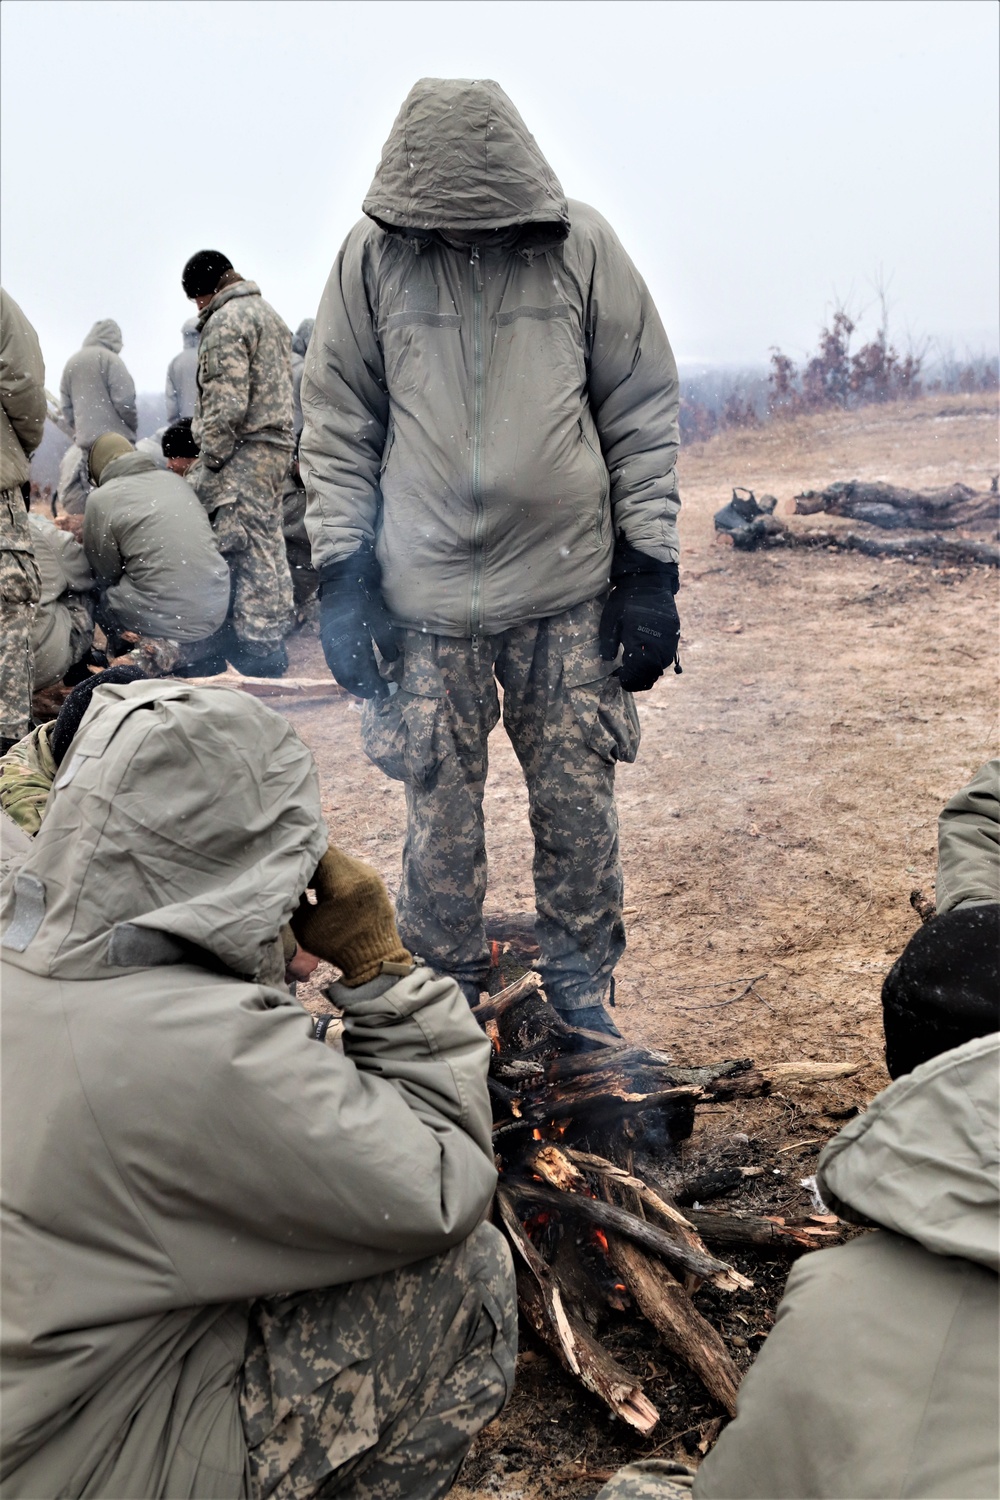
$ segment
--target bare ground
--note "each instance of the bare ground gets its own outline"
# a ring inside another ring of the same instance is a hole
[[[620,769],[619,792],[629,948],[618,970],[618,1025],[630,1040],[669,1050],[681,1064],[744,1056],[765,1063],[803,1058],[860,1061],[855,1078],[720,1107],[702,1118],[680,1164],[727,1158],[768,1168],[741,1204],[794,1213],[808,1204],[801,1184],[824,1140],[888,1082],[881,1060],[879,995],[882,978],[918,923],[907,898],[915,885],[933,892],[937,814],[941,805],[997,747],[997,578],[995,569],[912,564],[823,551],[745,555],[715,537],[711,518],[736,484],[779,496],[778,514],[789,514],[794,493],[856,476],[928,489],[958,480],[983,490],[997,469],[997,412],[988,397],[930,397],[910,404],[774,422],[760,431],[726,432],[682,453],[682,677],[672,675],[639,699],[644,738],[636,765]],[[455,1496],[588,1497],[621,1461],[653,1452],[697,1462],[717,1433],[719,1410],[655,1342],[625,1316],[607,1335],[618,1357],[639,1375],[664,1415],[648,1440],[615,1422],[529,1344],[520,1355],[515,1399],[476,1443]],[[286,710],[319,762],[330,836],[380,869],[392,891],[397,888],[404,824],[403,790],[374,770],[361,753],[357,704],[336,700]],[[531,911],[531,849],[520,770],[500,727],[494,735],[486,805],[490,867],[489,914]],[[744,1367],[760,1347],[788,1262],[742,1261],[761,1289],[747,1304],[701,1302]],[[326,675],[316,638],[293,641],[293,672]]]

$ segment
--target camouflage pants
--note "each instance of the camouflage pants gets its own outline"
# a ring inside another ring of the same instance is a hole
[[[646,1459],[624,1466],[601,1490],[595,1500],[690,1500],[693,1474],[685,1466],[657,1459]]]
[[[25,505],[19,488],[0,492],[0,738],[19,741],[30,728],[33,675],[31,635],[35,607],[41,596],[41,583],[33,552]]]
[[[306,497],[304,488],[289,474],[285,480],[282,495],[283,529],[287,557],[292,579],[296,618],[300,623],[316,612],[314,601],[318,591],[318,574],[312,565],[311,548],[304,524]]]
[[[623,887],[614,792],[615,762],[635,760],[640,730],[633,701],[599,657],[598,631],[602,598],[496,636],[462,639],[402,631],[402,656],[382,671],[398,688],[391,698],[366,701],[361,725],[367,755],[389,775],[405,783],[408,817],[397,918],[404,944],[431,964],[466,981],[483,980],[489,961],[482,911],[487,879],[483,799],[488,764],[487,741],[501,714],[496,682],[503,688],[503,722],[525,775],[535,847],[533,867],[541,971],[551,1000],[564,1012],[602,1001],[625,944],[622,910]]]
[[[241,1404],[255,1500],[305,1500],[309,1497],[346,1497],[352,1500],[423,1500],[447,1494],[476,1434],[503,1408],[513,1385],[517,1322],[513,1272],[506,1244],[496,1230],[484,1223],[458,1248],[415,1265],[340,1287],[258,1302],[251,1313]]]
[[[292,621],[293,602],[292,585],[282,531],[281,488],[288,465],[288,450],[269,443],[250,442],[238,449],[222,470],[213,473],[197,463],[188,475],[208,513],[218,546],[229,567],[234,584],[230,619],[237,638],[260,650],[274,647],[286,636]]]

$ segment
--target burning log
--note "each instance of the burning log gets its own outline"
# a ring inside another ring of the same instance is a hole
[[[643,1434],[650,1432],[659,1419],[659,1412],[644,1394],[640,1383],[619,1365],[607,1351],[564,1307],[560,1290],[549,1269],[524,1232],[506,1192],[500,1188],[497,1197],[502,1221],[522,1262],[517,1267],[518,1300],[520,1308],[535,1331],[552,1350],[565,1368],[608,1405],[616,1415]]]
[[[688,1215],[700,1234],[711,1243],[726,1248],[764,1247],[785,1250],[796,1248],[816,1249],[818,1240],[831,1237],[839,1238],[839,1231],[833,1227],[837,1221],[834,1215],[811,1216],[815,1222],[802,1222],[789,1225],[781,1216],[770,1217],[715,1210],[688,1209]]]
[[[837,1077],[856,1070],[852,1064],[797,1063],[759,1071],[745,1058],[700,1068],[677,1068],[668,1055],[573,1029],[549,1005],[533,970],[473,1011],[494,1042],[491,1075],[495,1149],[501,1173],[496,1215],[514,1249],[522,1317],[572,1374],[619,1418],[644,1433],[659,1419],[641,1386],[601,1344],[595,1334],[610,1309],[624,1310],[630,1299],[676,1357],[686,1362],[725,1411],[733,1412],[739,1376],[720,1336],[689,1299],[704,1279],[726,1294],[752,1288],[753,1282],[705,1246],[724,1245],[727,1231],[740,1247],[774,1246],[802,1248],[830,1230],[730,1215],[708,1215],[712,1233],[702,1229],[703,1213],[680,1210],[661,1182],[647,1180],[634,1165],[635,1150],[648,1154],[650,1141],[667,1142],[689,1135],[696,1106],[709,1100],[766,1094],[774,1083]]]

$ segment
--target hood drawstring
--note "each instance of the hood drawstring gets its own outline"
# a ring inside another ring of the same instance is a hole
[[[482,291],[484,286],[481,264],[480,253],[480,247],[478,243],[473,243],[470,247],[470,263],[473,267],[475,272],[476,286],[478,291]]]

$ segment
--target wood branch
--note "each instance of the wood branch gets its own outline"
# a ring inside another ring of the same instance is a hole
[[[518,1255],[517,1282],[519,1305],[531,1327],[553,1351],[563,1366],[606,1404],[614,1414],[643,1434],[650,1432],[659,1419],[659,1413],[643,1392],[641,1383],[622,1367],[563,1306],[560,1291],[549,1269],[530,1241],[518,1220],[508,1193],[498,1188],[497,1198],[503,1223]]]
[[[669,1054],[621,1044],[617,1044],[604,1051],[557,1056],[550,1061],[546,1069],[546,1077],[550,1082],[559,1083],[583,1075],[607,1069],[613,1069],[622,1073],[641,1068],[672,1068],[672,1060]]]
[[[604,1229],[620,1233],[686,1270],[705,1279],[712,1279],[721,1274],[727,1278],[737,1276],[732,1267],[703,1251],[696,1250],[679,1238],[617,1206],[573,1192],[562,1192],[540,1183],[519,1181],[507,1183],[509,1191],[519,1199],[565,1214],[574,1214]]]
[[[759,1167],[726,1166],[699,1174],[684,1180],[676,1194],[678,1204],[689,1206],[721,1196],[743,1183],[746,1179],[762,1176],[764,1169]]]
[[[636,1305],[657,1331],[668,1348],[696,1373],[707,1390],[731,1415],[735,1415],[739,1374],[719,1334],[696,1309],[681,1285],[669,1270],[623,1236],[612,1234],[608,1236],[610,1261],[632,1295]]]
[[[762,1066],[761,1071],[764,1077],[772,1084],[805,1083],[818,1083],[855,1075],[863,1065],[859,1062],[823,1062],[807,1060],[779,1063]]]
[[[526,1098],[524,1104],[525,1118],[537,1124],[564,1119],[590,1123],[611,1117],[617,1121],[649,1110],[671,1105],[696,1103],[707,1097],[703,1090],[687,1086],[662,1089],[647,1093],[613,1089],[583,1090],[566,1097],[548,1096]]]
[[[541,976],[536,970],[529,970],[513,983],[489,999],[472,1008],[472,1015],[482,1024],[489,1020],[495,1020],[528,996],[539,991],[541,987]]]
[[[818,1249],[824,1239],[841,1238],[841,1230],[831,1227],[828,1222],[786,1224],[779,1216],[768,1217],[716,1210],[697,1210],[689,1208],[687,1212],[692,1223],[704,1240],[711,1244],[726,1248],[765,1247],[783,1250],[797,1248]]]
[[[1000,567],[1000,545],[988,542],[926,534],[893,538],[865,535],[850,531],[814,530],[794,530],[771,516],[762,516],[736,531],[726,533],[737,550],[752,551],[777,547],[820,548],[861,552],[866,555],[899,557],[907,560],[919,557],[930,557],[943,562],[968,562]]]
[[[280,698],[319,699],[345,696],[345,690],[331,678],[314,679],[310,678],[287,678],[275,679],[246,677],[230,668],[224,673],[209,677],[188,679],[194,684],[200,686],[219,686],[236,688],[258,698]]]

